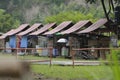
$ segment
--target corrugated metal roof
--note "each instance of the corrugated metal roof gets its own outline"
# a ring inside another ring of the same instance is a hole
[[[26,28],[29,27],[29,24],[23,24],[18,27],[18,28],[11,32],[9,32],[8,36],[14,35],[20,32]]]
[[[78,32],[78,34],[83,33],[88,33],[97,29],[102,26],[108,22],[107,19],[101,19],[99,20],[87,28],[83,30]]]
[[[0,36],[1,35],[4,33],[0,32]]]
[[[93,24],[88,20],[83,20],[85,21],[80,21],[78,22],[74,25],[68,29],[60,33],[61,34],[68,34],[76,31],[80,29],[80,28],[85,26],[89,23]]]
[[[0,35],[0,39],[3,39],[7,37],[3,35],[1,37]]]
[[[7,37],[8,36],[14,35],[15,34],[21,31],[29,26],[29,24],[24,24],[20,25],[17,29],[12,29],[1,36],[0,35],[0,39],[3,39]]]
[[[16,29],[11,29],[11,30],[1,36],[0,35],[0,39],[2,39],[6,38],[9,34],[15,30]]]
[[[55,28],[50,31],[49,31],[43,34],[46,35],[53,34],[62,30],[69,26],[71,23],[72,25],[72,21],[67,21],[63,22]]]
[[[41,26],[43,25],[40,23],[36,23],[31,26],[31,27],[24,31],[16,35],[22,36],[27,34],[37,29]]]
[[[44,33],[46,31],[50,28],[54,27],[56,24],[57,23],[49,23],[51,24],[47,24],[43,27],[34,32],[28,35],[38,35]]]

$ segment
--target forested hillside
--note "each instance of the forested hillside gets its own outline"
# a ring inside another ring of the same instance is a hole
[[[104,17],[104,13],[100,2],[99,1],[95,4],[88,4],[84,1],[86,0],[0,0],[0,23],[1,24],[0,27],[0,32],[5,32],[9,30],[11,29],[9,28],[14,28],[18,26],[19,24],[26,23],[34,24],[35,23],[40,22],[44,24],[45,23],[52,22],[56,21],[58,24],[63,21],[66,20],[73,20],[71,21],[76,22],[80,20],[87,19],[96,20],[96,19]],[[11,18],[7,23],[7,27],[5,22],[3,26],[3,23],[4,22],[8,21],[5,19],[1,19],[7,14]],[[1,11],[2,10],[4,10],[4,12]],[[75,18],[74,16],[75,14]]]

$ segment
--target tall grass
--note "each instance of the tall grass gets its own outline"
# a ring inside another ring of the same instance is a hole
[[[112,80],[120,80],[120,75],[119,77],[120,73],[120,69],[119,64],[120,66],[119,61],[120,50],[111,50],[111,54],[109,58],[111,70],[112,70],[113,76],[114,79]]]
[[[41,73],[45,75],[46,76],[55,78],[58,77],[56,78],[61,78],[63,80],[120,80],[120,75],[119,77],[120,73],[119,59],[120,51],[118,50],[111,50],[111,53],[107,59],[109,62],[109,64],[108,65],[94,66],[75,66],[75,68],[73,68],[70,66],[55,66],[55,65],[50,68],[48,67],[50,66],[42,65],[32,65],[32,68],[34,72]]]
[[[36,73],[44,74],[47,77],[57,78],[61,78],[63,80],[120,80],[120,75],[119,77],[120,72],[120,68],[119,64],[120,56],[119,57],[120,53],[120,50],[111,50],[111,54],[109,56],[108,61],[110,61],[110,64],[106,65],[96,66],[75,66],[75,68],[74,68],[70,66],[59,66],[53,65],[50,69],[49,65],[34,65],[33,63],[32,67],[32,71]],[[38,57],[28,56],[24,56],[23,59],[50,59],[47,57]],[[57,60],[57,58],[56,58],[52,60]],[[6,56],[10,56],[12,55],[8,55]],[[2,55],[5,56],[7,55]],[[1,54],[0,56],[2,56]],[[63,58],[62,60],[64,60]],[[60,59],[61,61],[61,58]]]
[[[71,66],[59,66],[55,65],[50,68],[48,65],[32,65],[32,68],[33,72],[43,74],[45,75],[43,76],[55,78],[59,78],[63,80],[114,80],[112,79],[113,75],[112,77],[112,72],[109,66],[75,66],[75,68],[74,68]]]

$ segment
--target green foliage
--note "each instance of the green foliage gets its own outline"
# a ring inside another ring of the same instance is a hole
[[[18,26],[20,23],[18,20],[14,19],[11,15],[6,13],[5,10],[1,9],[0,10],[0,32],[5,32],[13,28],[19,27]]]
[[[55,78],[59,78],[63,80],[116,80],[111,78],[113,78],[112,73],[112,72],[109,66],[75,66],[75,68],[74,68],[71,66],[58,66],[54,65],[51,67],[48,66],[50,65],[32,65],[32,68],[33,72],[37,73],[41,73],[42,74],[46,77]],[[109,77],[108,75],[109,73]]]
[[[98,0],[84,0],[88,3],[94,3]]]
[[[95,2],[99,0],[84,0],[88,3],[97,3]],[[119,4],[120,2],[120,0],[111,0],[116,2],[115,3]],[[108,0],[108,1],[109,1],[110,0]]]
[[[120,0],[113,0],[117,3],[120,3]]]
[[[72,12],[72,11],[79,12],[85,15],[86,15],[90,14],[89,15],[93,16],[93,19],[103,18],[104,16],[104,12],[101,6],[102,6],[99,0],[80,0],[81,1],[75,0],[76,1],[70,0],[0,0],[0,7],[6,10],[7,12],[7,13],[11,14],[14,18],[19,20],[22,23],[28,23],[32,24],[38,22],[43,23],[48,22],[50,21],[47,19],[47,20],[46,22],[46,18],[48,18],[48,15],[49,16],[56,15],[60,15],[61,13]],[[78,20],[79,16],[77,17],[75,14],[75,18],[77,19],[73,19],[73,22],[76,22]],[[85,1],[90,2],[90,3],[95,2],[95,4],[90,4],[90,5],[85,3]],[[71,20],[70,16],[69,19],[62,19],[63,21],[66,20]],[[57,22],[59,23],[62,21]],[[106,4],[108,4],[107,2]],[[85,17],[84,19],[86,19]],[[55,21],[54,19],[53,21]],[[72,16],[72,13],[71,14]],[[92,20],[92,17],[91,18]],[[44,21],[45,19],[45,22]]]
[[[42,15],[40,15],[36,16],[33,20],[31,20],[30,24],[38,23],[42,23],[43,24],[44,23],[43,18],[45,18],[40,16]],[[43,13],[43,15],[44,15],[44,14]]]
[[[117,50],[113,49],[111,49],[111,52],[108,56],[107,60],[109,61],[109,65],[112,71],[113,77],[114,80],[120,80],[120,75],[119,77],[120,71],[120,66],[119,68],[120,63],[119,65],[120,57],[120,50],[115,49]]]
[[[108,60],[113,61],[119,61],[120,59],[120,50],[114,50],[112,49],[110,54],[107,55]]]
[[[46,17],[45,20],[46,23],[57,22],[59,24],[64,21],[73,21],[71,22],[75,23],[81,20],[89,20],[94,22],[96,20],[92,14],[91,13],[87,14],[83,14],[77,11],[69,11],[67,12],[62,12],[56,15]]]
[[[94,15],[95,13],[95,17],[98,17],[100,15],[101,18],[101,15],[105,15],[100,13],[103,12],[101,10],[102,8],[97,10],[96,12],[96,9],[98,8],[94,7],[90,8],[92,6],[89,6],[85,3],[83,2],[85,1],[82,1],[83,4],[81,4],[81,2],[78,1],[62,0],[8,0],[10,1],[6,0],[2,1],[4,0],[0,1],[1,5],[0,3],[0,8],[1,7],[7,11],[8,13],[12,14],[12,16],[18,19],[23,23],[27,22],[31,22],[32,23],[36,21],[38,22],[38,21],[42,22],[40,21],[44,22],[45,15],[46,16],[55,15],[65,11],[76,11],[87,14],[90,13]],[[35,7],[36,7],[36,6],[40,8],[37,10],[37,14],[36,15],[32,15],[34,11],[37,8],[33,9],[31,8]],[[31,19],[27,19],[26,16],[28,16],[32,17]],[[91,8],[92,10],[89,13],[89,11]],[[98,14],[99,12],[99,15],[96,14]],[[98,4],[97,6],[99,6]],[[32,12],[29,12],[30,11]]]
[[[37,20],[38,21],[40,20],[37,19],[43,19],[41,20],[39,21],[43,21],[44,19],[43,20],[44,17],[42,16],[45,16],[49,14],[51,14],[52,8],[53,7],[56,5],[56,6],[60,6],[61,4],[62,3],[70,1],[68,0],[3,0],[1,1],[0,2],[1,3],[0,6],[1,7],[7,11],[8,13],[12,14],[12,16],[20,20],[22,24],[23,23],[27,23],[26,22],[30,23],[30,22],[32,23]],[[39,10],[38,8],[37,13],[35,9],[36,9],[35,7],[39,7]],[[33,11],[34,12],[36,12],[35,16],[34,14]],[[30,20],[29,18],[28,16],[30,16]],[[39,18],[37,17],[38,15],[39,17]]]
[[[120,51],[118,50],[113,50],[112,49],[110,58],[111,62],[111,66],[110,64],[111,67],[114,79],[115,80],[120,80],[120,75],[119,77],[120,71],[120,66],[119,68],[120,63],[119,65],[120,55]]]
[[[30,23],[32,24],[36,22],[40,22],[44,23],[44,20],[46,16],[56,15],[61,13],[64,12],[77,11],[82,13],[86,15],[87,14],[91,14],[96,18],[100,18],[104,16],[104,14],[101,7],[99,9],[97,8],[101,5],[100,4],[99,2],[93,5],[94,4],[89,5],[84,2],[86,1],[80,1],[74,0],[76,1],[68,0],[1,0],[0,2],[0,4],[1,2],[0,7],[4,9],[9,13],[16,19],[17,19],[22,23]],[[74,19],[73,21],[75,21]]]

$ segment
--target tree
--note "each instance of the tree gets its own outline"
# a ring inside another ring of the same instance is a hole
[[[115,33],[118,37],[119,40],[120,38],[120,26],[119,28],[120,24],[120,8],[119,3],[120,5],[120,0],[100,0],[102,4],[104,12],[106,17],[109,22],[108,26],[109,24],[109,29]],[[95,2],[99,0],[97,0],[86,0],[88,4],[89,3],[97,3]],[[108,1],[109,3],[109,10],[106,9],[106,6],[105,1]],[[112,20],[110,14],[112,12],[114,13],[112,13],[114,17]],[[116,3],[113,3],[114,2]],[[116,4],[118,5],[115,5]]]
[[[89,13],[90,14],[83,14],[78,11],[68,11],[66,12],[62,12],[56,15],[46,17],[45,20],[46,23],[50,23],[55,22],[59,24],[63,22],[64,21],[73,21],[71,22],[75,23],[81,20],[89,20],[94,22],[95,20],[96,22],[96,19],[93,14]]]
[[[99,0],[84,0],[88,3],[94,3]],[[120,0],[113,0],[111,1],[116,1],[114,2],[119,4],[120,2]]]
[[[6,12],[12,15],[12,17],[16,18],[17,19],[22,23],[30,23],[32,24],[36,22],[40,22],[44,23],[44,18],[47,16],[55,15],[61,13],[59,12],[68,11],[79,11],[84,14],[90,13],[92,14],[96,14],[93,16],[98,17],[102,17],[103,12],[101,8],[102,7],[97,4],[94,4],[90,5],[86,4],[84,0],[79,0],[81,1],[77,0],[0,0],[0,7],[5,10],[6,10]],[[99,6],[99,10],[98,8]],[[96,9],[97,7],[97,11]]]
[[[14,28],[18,27],[18,26],[20,23],[18,20],[14,19],[11,15],[6,13],[5,10],[1,9],[0,10],[0,32],[6,32],[11,29]]]
[[[100,0],[102,4],[105,15],[108,20],[110,20],[110,14],[113,10],[113,13],[115,9],[114,4],[120,5],[118,4],[120,4],[120,0],[104,0]],[[97,3],[95,2],[99,0],[84,0],[88,3]],[[108,4],[109,2],[109,10],[107,11],[105,3],[105,1],[107,1]],[[116,3],[113,3],[114,2]]]

